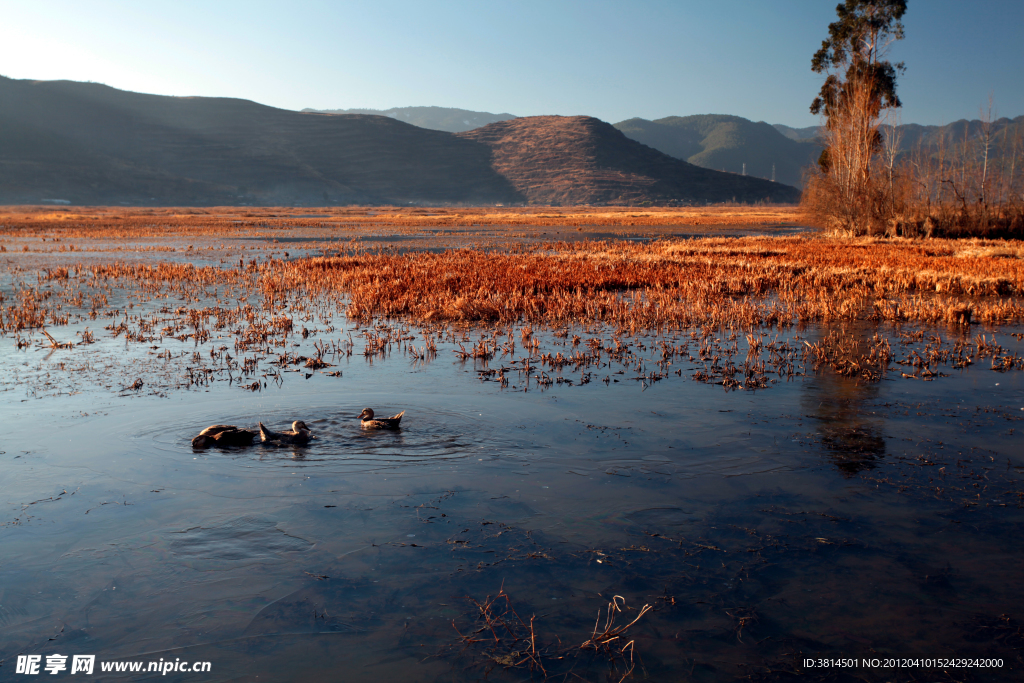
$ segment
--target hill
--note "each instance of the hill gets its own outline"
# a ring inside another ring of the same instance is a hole
[[[813,141],[819,138],[823,134],[824,130],[822,126],[814,126],[799,128],[795,128],[780,124],[773,124],[773,127],[785,136],[796,141]]]
[[[756,123],[744,118],[725,115],[698,115],[683,117],[672,116],[652,121],[636,118],[615,124],[626,136],[680,159],[705,168],[742,173],[746,164],[746,175],[768,179],[774,177],[776,181],[793,186],[802,186],[802,169],[816,160],[822,149],[815,141],[798,141],[788,138],[771,125],[763,122]]]
[[[39,202],[41,198],[64,198],[76,203],[265,204],[513,202],[521,200],[506,180],[491,169],[488,148],[446,133],[419,128],[381,116],[334,116],[286,111],[239,99],[159,96],[120,91],[100,84],[63,81],[39,82],[1,78],[0,83],[0,202]]]
[[[538,116],[512,119],[458,134],[461,138],[486,143],[493,151],[493,168],[531,203],[573,204],[661,202],[673,200],[696,203],[729,201],[752,202],[768,199],[774,202],[796,202],[800,193],[792,187],[755,178],[701,168],[630,139],[610,124],[591,117]]]
[[[900,137],[900,148],[905,152],[913,150],[919,146],[936,154],[943,145],[947,150],[963,144],[964,140],[977,140],[982,136],[984,123],[979,119],[970,120],[962,119],[952,123],[940,126],[933,125],[905,124],[897,126],[896,130]],[[1012,142],[1014,136],[1024,139],[1024,115],[1012,119],[1000,118],[991,122],[991,134],[994,140],[992,152],[1001,153],[1005,135],[1007,142]],[[1012,149],[1012,144],[1007,146]]]
[[[640,202],[680,202],[796,200],[795,188],[701,169],[629,140],[608,124],[586,117],[539,117],[505,120],[460,134],[424,129],[380,115],[332,115],[286,111],[240,99],[160,96],[128,92],[93,83],[0,79],[0,203],[39,203],[44,199],[61,199],[77,204],[182,205],[476,204]]]
[[[939,155],[944,147],[947,152],[962,147],[965,140],[977,144],[983,133],[983,122],[978,119],[968,120],[962,119],[949,124],[941,125],[902,124],[894,127],[899,139],[899,148],[903,154],[920,150],[927,154]],[[997,158],[1004,153],[1012,154],[1014,136],[1024,141],[1024,115],[1012,119],[1002,118],[991,121],[991,134],[994,143],[989,153]],[[797,141],[819,141],[824,132],[822,127],[793,128],[776,123],[773,127],[790,139]],[[890,135],[890,128],[882,125],[881,130],[884,135]]]
[[[430,106],[428,107],[401,107],[384,110],[364,109],[336,109],[326,110],[302,109],[303,112],[330,114],[358,114],[387,116],[419,127],[456,133],[471,130],[491,123],[517,118],[509,113],[496,114],[453,108]]]

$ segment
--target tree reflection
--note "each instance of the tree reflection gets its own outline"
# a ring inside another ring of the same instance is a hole
[[[886,453],[886,446],[882,431],[881,418],[873,415],[866,407],[877,400],[879,389],[878,383],[855,378],[843,377],[826,368],[818,376],[804,383],[805,390],[801,402],[806,416],[819,421],[820,442],[825,453],[844,476],[850,477],[861,471],[874,468],[876,464]]]

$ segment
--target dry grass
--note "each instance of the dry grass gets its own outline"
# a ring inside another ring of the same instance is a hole
[[[532,615],[528,621],[517,613],[508,594],[502,588],[495,597],[488,596],[483,601],[467,598],[476,610],[476,629],[462,633],[453,619],[452,625],[458,634],[457,642],[463,651],[480,648],[481,662],[488,673],[496,667],[528,670],[546,680],[555,676],[566,677],[572,673],[572,661],[584,655],[596,655],[606,663],[608,680],[622,682],[631,677],[636,665],[635,640],[626,632],[653,608],[646,604],[633,616],[622,616],[627,608],[625,598],[615,595],[604,610],[600,610],[592,634],[579,646],[566,645],[556,636],[542,636],[535,629],[536,616]],[[548,670],[553,666],[563,670]]]
[[[653,329],[668,325],[687,327],[709,325],[786,325],[809,321],[876,320],[962,323],[971,321],[1008,322],[1024,319],[1024,310],[1017,298],[1024,288],[1024,265],[1017,259],[981,255],[965,260],[957,242],[937,240],[926,243],[869,239],[828,240],[796,237],[689,240],[640,244],[616,242],[556,243],[510,253],[466,249],[440,253],[360,253],[269,264],[261,284],[266,292],[273,294],[298,287],[311,294],[347,295],[349,318],[360,320],[402,317],[417,321],[455,321],[534,322],[556,325],[580,321],[599,321],[630,329]],[[972,248],[1003,250],[1015,248],[1004,243],[976,242]]]
[[[805,217],[794,207],[703,207],[639,209],[635,207],[604,207],[592,209],[577,207],[520,207],[452,208],[348,207],[306,208],[268,207],[159,208],[79,207],[56,210],[52,207],[0,207],[0,235],[11,237],[49,236],[67,239],[256,234],[268,229],[295,227],[339,229],[378,228],[468,228],[484,226],[594,226],[616,228],[657,226],[800,225]]]
[[[865,338],[856,330],[864,324],[912,322],[945,325],[964,336],[972,323],[1011,324],[1023,321],[1024,261],[1017,243],[992,240],[953,241],[800,236],[660,240],[646,243],[614,240],[520,244],[501,249],[464,248],[441,252],[380,250],[366,251],[350,245],[323,257],[242,259],[202,266],[180,261],[84,261],[76,255],[39,256],[34,264],[9,257],[0,302],[0,334],[12,335],[18,348],[30,345],[33,332],[47,328],[45,347],[57,350],[73,343],[60,327],[78,323],[76,347],[106,336],[157,349],[164,339],[224,346],[188,358],[186,386],[205,386],[221,372],[255,392],[297,368],[341,376],[329,367],[333,358],[361,355],[371,362],[398,352],[420,364],[437,357],[440,342],[451,343],[457,358],[483,365],[480,378],[508,388],[617,381],[601,364],[620,363],[627,379],[648,386],[683,371],[669,367],[676,358],[702,363],[689,377],[730,390],[758,390],[800,374],[808,365],[875,382],[898,362],[884,337]],[[943,352],[946,356],[902,374],[913,379],[932,380],[940,363],[964,368],[985,355],[983,342]],[[809,323],[827,323],[832,331],[813,345],[782,329]],[[1024,367],[1023,360],[1000,351],[991,361],[995,371]],[[544,351],[534,330],[549,329],[563,349]],[[314,358],[298,355],[292,345],[297,337],[317,342]],[[666,332],[659,348],[637,343],[637,335]],[[347,339],[322,340],[350,322],[356,326]],[[156,359],[168,367],[169,351],[162,349]],[[563,368],[580,374],[574,378],[562,377]],[[636,355],[637,348],[654,354],[648,359]],[[517,344],[528,355],[516,359]],[[272,368],[259,367],[269,357]]]
[[[130,286],[143,296],[174,296],[189,301],[226,297],[229,290],[236,301],[258,296],[263,303],[192,309],[183,323],[201,335],[204,321],[213,316],[217,329],[258,318],[275,330],[284,324],[279,319],[288,300],[319,302],[320,307],[344,305],[348,318],[359,321],[399,318],[418,323],[465,321],[564,325],[582,321],[607,323],[628,330],[705,326],[785,326],[799,323],[864,320],[967,324],[972,321],[1019,322],[1024,318],[1020,295],[1024,289],[1024,267],[1016,244],[990,241],[957,242],[794,237],[683,240],[648,243],[610,242],[553,243],[510,251],[465,249],[442,252],[340,252],[335,256],[199,267],[186,263],[126,264],[44,268],[34,279],[21,279],[0,303],[0,332],[15,332],[68,322],[67,305],[87,309],[92,320],[100,314],[111,286]]]

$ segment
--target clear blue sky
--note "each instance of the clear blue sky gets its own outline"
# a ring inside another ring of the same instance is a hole
[[[5,1],[0,22],[0,74],[13,78],[89,80],[128,90],[161,94],[240,97],[287,109],[437,105],[520,115],[587,114],[612,122],[636,116],[651,119],[669,115],[724,113],[795,126],[816,125],[819,121],[807,111],[822,79],[809,70],[810,58],[825,37],[837,0],[633,0],[629,2],[548,0],[456,1],[435,0],[313,1],[72,0]],[[962,118],[975,118],[991,93],[998,114],[1013,117],[1024,112],[1024,0],[910,0],[905,20],[907,39],[893,46],[892,59],[905,61],[908,69],[899,86],[905,123],[939,124]]]

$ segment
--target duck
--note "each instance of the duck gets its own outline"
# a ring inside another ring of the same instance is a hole
[[[292,431],[274,432],[266,428],[261,421],[259,424],[259,430],[261,441],[286,444],[304,444],[316,437],[311,434],[307,425],[303,421],[299,420],[292,423]]]
[[[256,432],[231,425],[212,425],[202,430],[191,442],[193,449],[205,449],[212,446],[225,447],[243,447],[251,445],[256,435]]]
[[[400,423],[405,411],[389,418],[374,418],[374,410],[366,407],[358,417],[361,421],[362,428],[367,429],[396,429],[400,427]]]

